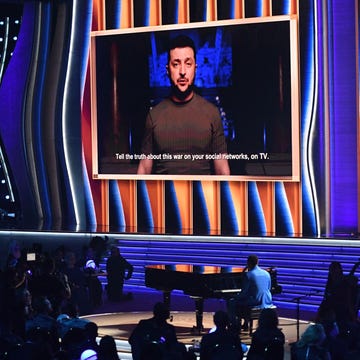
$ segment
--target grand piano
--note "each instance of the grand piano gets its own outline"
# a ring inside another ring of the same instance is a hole
[[[199,334],[203,329],[203,311],[204,299],[209,298],[229,299],[241,291],[243,278],[246,268],[238,267],[225,267],[202,265],[176,264],[159,264],[155,265],[149,265],[145,266],[145,286],[163,291],[164,303],[170,307],[170,301],[171,291],[176,290],[182,290],[184,294],[188,295],[195,300],[195,307],[196,323],[192,331]],[[275,268],[267,268],[271,278],[272,287],[271,292],[274,294],[281,293],[281,287],[277,282],[277,272]]]

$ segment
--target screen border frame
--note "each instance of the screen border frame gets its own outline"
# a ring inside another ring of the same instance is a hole
[[[219,181],[275,181],[296,182],[300,182],[300,69],[300,52],[298,22],[298,16],[294,15],[278,15],[280,16],[246,18],[244,19],[236,19],[178,24],[151,26],[95,31],[90,32],[90,52],[89,56],[90,64],[90,89],[91,111],[91,137],[92,159],[92,178],[100,180],[180,180],[191,181],[202,180],[206,181],[210,180]],[[288,21],[290,34],[290,54],[291,106],[291,161],[292,175],[288,176],[260,175],[191,175],[151,174],[147,175],[131,174],[107,174],[99,173],[98,144],[97,111],[96,46],[96,38],[100,36],[120,35],[123,34],[178,30],[233,25],[250,24],[275,22]]]

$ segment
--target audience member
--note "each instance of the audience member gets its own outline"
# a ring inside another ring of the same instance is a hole
[[[339,327],[340,332],[347,331],[347,327],[356,319],[355,308],[355,301],[351,287],[351,286],[346,276],[344,275],[341,263],[334,261],[332,261],[329,267],[328,277],[325,289],[324,298],[328,305],[333,308],[336,317],[336,321]]]
[[[54,251],[53,256],[55,264],[55,268],[57,272],[59,272],[63,273],[66,265],[65,260],[65,256],[66,250],[64,245],[59,245]]]
[[[327,301],[323,300],[319,307],[316,318],[316,323],[320,324],[324,327],[325,335],[324,346],[328,348],[331,356],[331,360],[346,360],[346,352],[347,345],[340,335],[339,329],[338,325],[336,321],[336,316],[333,307],[329,305]]]
[[[34,316],[26,321],[26,331],[30,330],[29,329],[38,327],[47,329],[48,330],[53,330],[57,331],[58,327],[56,321],[52,315],[53,310],[52,309],[52,305],[49,299],[45,296],[39,296],[34,298],[33,305],[34,312]]]
[[[51,302],[49,300],[46,296],[40,296],[34,299],[33,304],[34,312],[34,316],[26,321],[25,325],[26,329],[26,334],[35,334],[33,329],[37,329],[39,331],[37,335],[45,336],[46,333],[51,340],[52,348],[57,351],[59,348],[59,338],[58,325],[56,321],[52,316],[53,311]]]
[[[301,336],[300,340],[295,343],[291,345],[291,360],[330,360],[331,358],[330,353],[324,342],[326,338],[324,327],[320,324],[310,324]]]
[[[89,247],[93,249],[95,257],[93,258],[98,265],[105,254],[109,244],[109,240],[108,236],[104,236],[104,238],[100,236],[93,236],[89,244]]]
[[[100,360],[119,360],[119,358],[115,341],[113,337],[109,335],[106,335],[101,338],[99,343],[98,358]]]
[[[52,306],[53,312],[53,316],[57,316],[60,312],[61,307],[63,302],[70,296],[68,289],[61,279],[55,274],[55,263],[54,259],[50,256],[46,256],[39,264],[39,268],[40,272],[32,275],[29,280],[29,289],[33,297],[33,298],[42,297],[47,297],[50,301]]]
[[[78,306],[79,314],[83,315],[91,313],[91,304],[90,304],[86,278],[84,271],[77,265],[77,261],[75,253],[72,251],[67,251],[65,255],[65,265],[64,272],[68,279],[70,286],[71,290],[71,294],[70,301]]]
[[[164,357],[172,354],[175,360],[175,355],[178,351],[180,347],[178,343],[176,334],[175,327],[167,322],[170,317],[170,311],[164,303],[159,302],[154,305],[153,312],[153,317],[146,319],[141,319],[129,337],[129,341],[132,351],[133,360],[139,360],[144,358],[144,351],[148,353],[145,349],[152,343],[157,345],[160,349]],[[151,345],[152,348],[155,347]]]
[[[85,350],[91,350],[86,347],[87,345],[87,337],[85,329],[77,327],[73,327],[67,331],[63,338],[61,343],[62,345],[62,349],[67,353],[68,357],[72,360],[77,360],[81,358],[81,356]],[[91,352],[97,354],[93,349]]]
[[[85,329],[86,325],[91,321],[83,318],[79,318],[79,314],[77,305],[69,301],[61,308],[61,314],[57,317],[57,321],[59,329],[60,337],[63,337],[70,329],[75,327]]]
[[[25,323],[23,297],[24,291],[26,291],[26,283],[25,276],[22,270],[19,270],[19,265],[12,267],[7,267],[0,275],[0,318],[9,318],[12,332],[23,338],[25,333]]]
[[[29,290],[25,288],[18,295],[15,300],[14,307],[14,311],[12,315],[13,329],[15,333],[25,339],[25,327],[26,321],[32,319],[34,315],[34,310],[32,304],[32,296]]]
[[[214,313],[213,320],[217,330],[207,334],[202,337],[200,345],[200,360],[213,360],[217,359],[236,360],[244,359],[243,358],[244,353],[242,344],[238,335],[229,330],[230,323],[228,314],[225,312],[220,310]]]
[[[244,319],[243,329],[248,331],[250,311],[251,307],[258,306],[262,308],[272,307],[271,280],[270,274],[266,270],[262,269],[258,266],[258,257],[255,255],[250,255],[247,259],[247,270],[245,274],[242,287],[242,291],[233,298],[228,301],[228,311],[232,327],[236,329],[240,326],[241,319]]]
[[[112,246],[110,250],[110,255],[106,262],[107,282],[107,296],[110,301],[119,301],[125,299],[123,292],[124,280],[127,280],[131,278],[133,271],[133,267],[120,253],[120,249],[116,246]]]
[[[95,322],[91,322],[91,321],[87,323],[84,328],[87,336],[86,348],[91,349],[97,352],[98,353],[99,348],[99,344],[97,343],[98,331],[98,326]]]
[[[9,245],[7,258],[5,266],[5,268],[12,268],[16,267],[16,266],[21,259],[21,248],[19,244],[16,240],[12,240]]]
[[[250,349],[247,355],[247,360],[282,360],[284,356],[285,335],[283,333],[278,327],[279,324],[278,317],[276,310],[271,308],[264,308],[261,312],[259,317],[258,326],[255,332],[253,333],[251,342]]]
[[[13,332],[12,319],[11,314],[6,314],[6,312],[2,312],[0,319],[0,358],[2,359],[5,355],[9,353],[14,349],[21,347],[24,343],[24,339]]]
[[[33,327],[27,331],[25,340],[26,340],[23,346],[23,350],[24,355],[23,359],[54,359],[60,347],[56,334],[45,328],[39,327]]]
[[[102,285],[98,277],[101,273],[99,268],[99,264],[95,260],[95,253],[91,247],[87,247],[84,251],[85,251],[81,265],[86,277],[86,281],[89,292],[89,296],[91,304],[93,308],[100,306],[102,303],[102,294],[103,292]]]

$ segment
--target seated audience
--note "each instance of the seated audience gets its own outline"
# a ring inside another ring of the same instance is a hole
[[[291,344],[291,360],[330,360],[331,356],[329,351],[324,342],[326,338],[324,327],[320,324],[311,324],[307,328],[301,336],[300,340],[295,343]]]
[[[14,351],[20,347],[24,344],[24,339],[13,332],[12,320],[11,313],[7,314],[5,312],[0,315],[0,359],[4,358],[6,354],[10,353],[13,349]]]
[[[33,303],[34,314],[31,318],[26,321],[26,331],[32,328],[36,328],[38,327],[56,331],[58,330],[58,326],[56,321],[52,315],[51,317],[52,311],[52,305],[49,299],[45,296],[35,297]]]
[[[59,336],[58,325],[55,319],[51,315],[53,312],[52,305],[48,298],[44,296],[39,296],[41,297],[34,298],[33,304],[34,312],[34,316],[31,318],[26,320],[25,326],[27,336],[36,334],[38,337],[47,335],[51,342],[52,348],[57,351],[59,348]]]
[[[66,286],[60,278],[56,275],[55,270],[55,262],[53,258],[47,255],[39,264],[39,273],[34,274],[29,280],[29,289],[31,293],[34,298],[39,297],[47,297],[50,301],[52,306],[53,312],[52,316],[56,316],[60,313],[60,309],[63,301],[65,301],[69,296],[68,290]]]
[[[284,353],[285,337],[282,331],[278,327],[279,324],[276,310],[271,308],[264,308],[261,312],[258,323],[258,326],[256,330],[253,334],[249,351],[247,355],[247,360],[265,359],[272,360],[282,360],[284,357]]]
[[[67,354],[68,358],[72,360],[80,359],[82,354],[86,350],[91,350],[87,348],[87,335],[85,329],[76,327],[69,329],[63,337],[61,342],[63,351]],[[96,353],[93,349],[91,353]]]
[[[58,325],[59,329],[60,338],[64,336],[68,330],[75,327],[85,329],[86,326],[90,321],[86,319],[79,318],[79,314],[77,305],[76,305],[71,302],[67,302],[61,309],[61,314],[57,318]]]
[[[200,345],[200,360],[213,360],[217,359],[238,360],[243,359],[243,347],[238,335],[229,330],[230,321],[227,313],[221,310],[214,313],[213,319],[216,329],[216,330],[208,334],[203,335]]]
[[[326,337],[324,341],[324,346],[328,348],[331,356],[332,360],[346,360],[347,346],[346,342],[340,334],[338,325],[336,321],[336,317],[334,309],[324,300],[319,306],[316,318],[316,323],[323,325]]]

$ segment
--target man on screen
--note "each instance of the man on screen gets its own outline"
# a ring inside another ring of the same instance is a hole
[[[140,160],[137,172],[139,174],[150,174],[201,175],[230,175],[228,161],[226,157],[227,147],[220,115],[217,107],[194,92],[194,79],[197,65],[196,61],[195,46],[193,40],[186,36],[180,35],[172,40],[168,52],[168,63],[166,67],[171,84],[171,95],[149,111],[146,121],[146,126],[141,151],[146,157]]]

